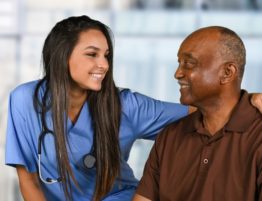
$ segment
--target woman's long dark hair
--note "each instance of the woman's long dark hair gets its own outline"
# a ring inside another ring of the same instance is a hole
[[[118,91],[113,80],[113,47],[110,30],[107,26],[100,22],[92,19],[86,16],[81,16],[77,17],[70,17],[57,23],[46,38],[42,53],[44,72],[44,76],[40,81],[35,89],[34,98],[35,109],[44,117],[50,108],[52,113],[53,129],[55,134],[56,144],[55,142],[58,171],[62,180],[63,190],[67,200],[73,200],[72,193],[72,186],[71,179],[77,187],[78,185],[71,168],[68,155],[69,145],[67,138],[67,120],[69,101],[69,85],[70,81],[69,66],[69,58],[74,48],[78,41],[79,35],[83,32],[92,29],[100,30],[106,38],[109,49],[109,58],[108,56],[109,69],[102,83],[102,87],[100,91],[89,91],[87,99],[92,119],[94,131],[94,142],[96,161],[96,180],[95,191],[93,197],[94,201],[100,200],[110,191],[117,176],[120,176],[120,151],[118,137],[120,123],[121,107]],[[44,85],[44,96],[39,97],[41,85]]]

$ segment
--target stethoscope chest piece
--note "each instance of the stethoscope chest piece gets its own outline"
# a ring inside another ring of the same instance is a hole
[[[83,157],[83,163],[85,168],[90,169],[94,167],[96,162],[96,160],[95,156],[91,153],[87,154]]]

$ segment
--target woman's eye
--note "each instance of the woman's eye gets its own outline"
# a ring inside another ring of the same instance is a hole
[[[92,57],[95,57],[96,55],[96,53],[86,53],[85,55]]]
[[[108,54],[104,56],[106,57],[104,58],[109,59],[110,57],[110,55]]]

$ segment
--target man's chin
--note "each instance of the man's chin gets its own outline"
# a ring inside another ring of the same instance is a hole
[[[181,97],[180,99],[180,103],[184,105],[192,105],[192,101],[186,98]]]

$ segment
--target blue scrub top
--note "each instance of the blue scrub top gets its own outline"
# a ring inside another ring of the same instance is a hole
[[[136,188],[138,181],[134,176],[132,170],[127,162],[132,145],[136,139],[154,139],[162,127],[188,114],[188,108],[179,104],[169,103],[156,100],[138,93],[134,93],[127,89],[124,89],[119,92],[122,106],[122,113],[119,137],[121,152],[121,178],[117,179],[112,190],[103,200],[106,201],[112,201],[116,200],[127,201],[131,200]],[[38,156],[37,152],[38,138],[42,129],[40,115],[35,112],[33,104],[33,96],[34,90],[38,81],[33,81],[19,86],[10,93],[7,131],[6,146],[6,154],[5,163],[11,166],[24,165],[28,172],[38,172]],[[93,140],[93,132],[88,104],[87,103],[83,106],[76,123],[74,125],[68,118],[68,139],[70,148],[69,155],[71,166],[77,180],[82,191],[80,191],[73,185],[73,198],[78,201],[91,200],[95,185],[95,168],[89,170],[85,170],[82,162],[83,156],[91,151]],[[54,140],[53,135],[46,135],[42,143],[41,166],[41,171],[43,178],[58,178]],[[52,201],[65,200],[64,194],[59,183],[50,184],[46,184],[40,181],[42,188],[47,200]],[[52,129],[51,111],[46,116],[47,125],[49,129]]]

